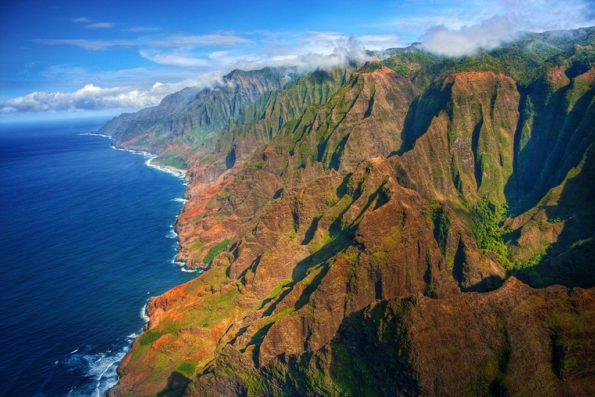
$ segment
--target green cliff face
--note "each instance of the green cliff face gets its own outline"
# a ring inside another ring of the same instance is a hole
[[[294,75],[290,69],[278,69],[267,68],[251,72],[236,70],[223,77],[222,82],[218,83],[212,88],[203,89],[190,87],[168,96],[156,107],[145,109],[133,114],[124,114],[113,119],[101,129],[100,133],[112,136],[118,146],[161,154],[170,153],[184,158],[186,153],[200,147],[210,135],[221,132],[229,126],[230,120],[243,118],[244,109],[258,99],[263,93],[280,89],[286,81],[291,79]]]
[[[280,71],[237,72],[229,78],[240,79],[234,95],[204,91],[213,100],[196,102],[196,110],[175,112],[186,117],[202,117],[204,109],[219,109],[229,120],[219,126],[216,116],[200,124],[212,134],[206,139],[183,143],[192,133],[163,135],[164,154],[174,149],[189,164],[189,200],[176,224],[181,243],[179,256],[191,267],[209,268],[203,275],[150,301],[151,321],[120,366],[121,381],[112,395],[283,395],[374,396],[397,395],[590,395],[595,393],[594,267],[595,191],[593,186],[595,126],[595,28],[533,35],[493,51],[456,59],[433,56],[415,48],[392,50],[388,58],[358,67],[313,72],[284,83],[262,83],[261,73],[282,78]],[[168,118],[151,121],[142,114],[156,115],[155,109],[137,113],[138,123],[147,123],[142,132],[130,129],[127,142],[145,142]],[[229,108],[232,100],[243,105]]]

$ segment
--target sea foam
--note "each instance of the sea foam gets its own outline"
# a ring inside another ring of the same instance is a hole
[[[174,169],[167,167],[160,166],[152,163],[156,156],[154,157],[148,158],[146,162],[145,163],[147,166],[172,175],[181,179],[185,179],[186,172],[182,170]]]
[[[170,226],[170,230],[168,232],[165,237],[170,239],[174,239],[178,237],[178,235],[176,231],[175,230],[174,226]]]
[[[110,140],[114,139],[112,138],[113,137],[108,135],[102,134],[101,134],[94,132],[84,132],[86,133],[81,133],[78,135],[85,136],[97,136],[109,139]]]
[[[118,351],[114,352],[110,350],[93,354],[77,353],[70,354],[63,363],[75,371],[81,371],[90,382],[71,388],[66,396],[78,397],[81,396],[92,396],[99,397],[104,396],[106,392],[117,384],[118,380],[117,367],[120,362],[129,350],[132,343],[137,334],[133,333],[126,338],[126,345]]]
[[[174,169],[174,168],[157,165],[153,163],[153,160],[159,156],[149,152],[130,149],[123,148],[112,145],[111,148],[115,150],[128,152],[137,155],[143,156],[146,160],[145,165],[149,167],[174,176],[183,180],[185,179],[186,173],[184,170]]]
[[[140,311],[140,316],[142,320],[144,320],[145,323],[149,321],[150,319],[146,312],[147,307],[148,303],[148,300],[146,304],[145,302],[145,305],[143,305]]]

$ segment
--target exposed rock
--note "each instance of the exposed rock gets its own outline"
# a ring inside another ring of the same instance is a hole
[[[574,32],[567,40],[547,34],[529,36],[500,50],[458,60],[437,58],[416,49],[396,50],[390,58],[354,69],[313,72],[281,87],[250,83],[251,73],[231,75],[253,94],[236,98],[241,105],[225,127],[215,131],[193,152],[173,145],[189,163],[187,202],[176,224],[181,244],[179,256],[188,266],[208,269],[203,275],[152,300],[148,306],[151,320],[119,368],[121,382],[111,393],[116,396],[185,393],[189,395],[535,395],[590,395],[594,393],[594,290],[551,285],[594,287],[593,139],[593,29]],[[130,135],[141,142],[153,133]],[[523,282],[548,288],[534,290]]]

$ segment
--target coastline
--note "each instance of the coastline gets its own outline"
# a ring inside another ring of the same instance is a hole
[[[186,170],[185,170],[171,166],[154,164],[153,161],[157,156],[155,156],[148,159],[145,163],[148,167],[156,169],[182,179],[183,180],[183,184],[187,185],[186,181],[185,183]]]
[[[151,163],[158,155],[149,152],[130,149],[120,148],[113,145],[110,147],[114,150],[123,151],[142,156],[146,159],[145,164],[146,166],[168,174],[181,180],[181,181],[184,186],[189,186],[185,179],[186,171],[175,167],[158,165]],[[170,233],[174,233],[172,237],[166,236],[167,238],[176,238],[176,253],[170,262],[179,267],[182,272],[193,273],[198,271],[200,269],[194,269],[186,267],[186,262],[177,260],[177,256],[179,248],[179,241],[178,234],[175,228],[176,221],[180,213],[177,214],[171,227]],[[182,203],[182,208],[188,200],[184,198],[174,198],[173,201]],[[111,138],[109,136],[101,135]]]
[[[127,336],[127,345],[116,355],[114,360],[108,365],[97,378],[97,384],[95,390],[97,396],[103,394],[108,396],[110,391],[119,384],[119,375],[117,371],[122,361],[130,349],[135,340],[143,329],[139,331]],[[145,166],[170,175],[179,179],[184,186],[189,186],[185,179],[186,175],[186,170],[180,169],[172,166],[158,165],[153,162],[159,155],[149,152],[118,147],[113,144],[109,147],[114,150],[126,152],[136,155],[143,156]],[[184,205],[189,200],[179,197],[171,200],[182,203],[182,207],[175,217],[170,230],[171,236],[166,236],[166,238],[176,238],[176,243],[175,254],[171,260],[170,263],[178,267],[181,272],[188,273],[201,273],[200,269],[187,268],[186,262],[177,260],[177,256],[179,251],[179,241],[178,234],[175,228],[176,221]],[[147,325],[150,320],[147,310],[150,299],[149,297],[141,308],[139,314],[144,323],[143,330]],[[96,136],[108,139],[113,142],[113,137],[109,135],[101,134],[94,132],[79,133],[79,135],[86,136]],[[100,383],[108,371],[110,372],[109,377],[113,379],[107,382],[102,388]]]
[[[185,179],[187,171],[182,169],[171,166],[154,164],[153,161],[160,155],[150,152],[125,148],[112,144],[110,148],[114,150],[127,152],[136,155],[143,156],[146,160],[144,164],[148,167],[168,174],[180,179],[184,186],[189,186]],[[179,215],[179,212],[174,219],[171,232],[173,233],[173,237],[165,237],[172,238],[176,238],[176,253],[170,262],[179,267],[182,272],[192,273],[200,271],[198,269],[188,268],[185,262],[176,260],[179,248],[179,243],[178,234],[175,228],[176,221]],[[78,134],[84,136],[99,136],[113,141],[113,136],[102,134],[95,132],[86,132]],[[174,198],[173,201],[180,202],[183,206],[188,200],[184,198]],[[144,308],[142,308],[142,316],[144,320]]]
[[[144,164],[148,167],[170,175],[179,179],[184,186],[189,186],[185,179],[186,175],[186,171],[175,167],[154,164],[153,160],[159,156],[153,153],[131,149],[121,148],[111,144],[112,150],[124,151],[136,155],[141,155],[146,159]],[[200,274],[199,269],[191,269],[186,266],[186,262],[177,260],[179,249],[179,236],[175,228],[176,221],[183,207],[188,200],[184,198],[175,198],[172,200],[182,203],[182,207],[174,219],[170,229],[171,237],[166,235],[166,238],[175,238],[176,242],[175,254],[170,263],[178,267],[181,272],[190,273],[196,273]],[[130,350],[134,342],[140,333],[129,339],[130,343],[115,363],[116,378],[114,383],[109,386],[105,391],[105,395],[109,396],[111,390],[118,385],[120,376],[118,372],[120,365]],[[151,299],[150,296],[140,310],[140,318],[144,321],[143,330],[146,328],[150,321],[150,316],[147,309]],[[100,134],[89,134],[106,137],[113,141],[113,137]]]
[[[184,179],[186,175],[186,170],[171,166],[165,165],[154,164],[153,160],[155,160],[159,155],[154,153],[132,149],[124,148],[111,145],[111,148],[115,150],[128,152],[137,155],[142,155],[146,159],[145,164],[147,166],[169,174],[184,180],[184,185],[187,185]],[[95,132],[85,132],[78,135],[85,136],[96,136],[106,138],[113,142],[113,137],[109,135],[102,134]]]
[[[149,167],[171,175],[181,179],[184,185],[187,185],[186,180],[185,182],[186,170],[185,170],[171,166],[154,164],[153,162],[158,156],[157,154],[149,152],[136,150],[132,149],[123,148],[112,145],[111,148],[115,150],[128,152],[137,155],[143,156],[146,160],[145,165]],[[112,140],[112,138],[108,136],[99,134],[86,134],[89,135],[97,135],[107,137]]]

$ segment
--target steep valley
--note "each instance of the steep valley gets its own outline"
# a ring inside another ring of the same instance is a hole
[[[286,68],[229,73],[220,87],[200,90],[189,88],[164,99],[160,106],[111,120],[102,130],[120,146],[159,153],[158,162],[188,168],[187,202],[175,225],[181,242],[178,257],[190,268],[205,269],[198,277],[150,300],[147,311],[151,319],[119,367],[120,381],[110,395],[262,396],[297,395],[337,396],[496,395],[588,396],[595,394],[595,96],[595,28],[531,35],[497,49],[457,59],[434,56],[415,47],[391,50],[375,61],[301,74]]]

